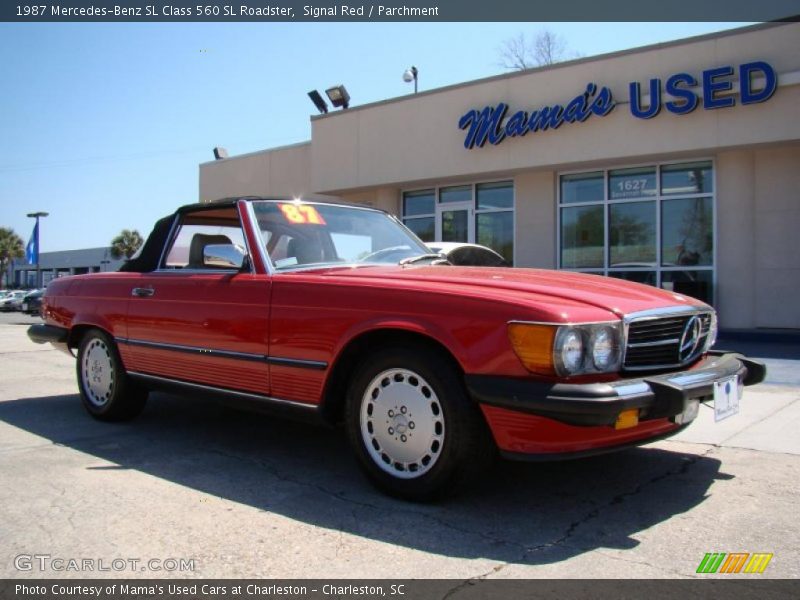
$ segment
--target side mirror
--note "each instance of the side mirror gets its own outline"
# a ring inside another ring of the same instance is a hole
[[[247,256],[243,249],[236,245],[232,244],[209,244],[203,248],[203,263],[205,267],[219,269],[226,269],[241,270],[246,263]]]

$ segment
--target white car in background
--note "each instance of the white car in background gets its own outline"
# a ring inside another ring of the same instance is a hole
[[[0,310],[5,312],[22,310],[21,309],[22,300],[29,291],[23,290],[15,290],[7,294],[4,298],[0,299]]]

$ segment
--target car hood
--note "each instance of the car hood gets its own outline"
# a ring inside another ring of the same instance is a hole
[[[639,311],[670,306],[707,306],[698,300],[680,294],[650,286],[604,276],[541,269],[438,266],[391,266],[335,268],[321,270],[326,277],[340,278],[375,284],[385,288],[414,287],[435,291],[446,291],[452,288],[458,288],[459,292],[487,297],[496,294],[498,300],[507,300],[511,297],[533,300],[545,300],[554,305],[564,302],[573,306],[577,304],[603,309],[619,316]]]

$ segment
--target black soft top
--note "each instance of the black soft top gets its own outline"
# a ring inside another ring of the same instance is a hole
[[[143,273],[155,271],[158,267],[162,252],[168,240],[174,222],[182,213],[217,209],[221,206],[235,206],[240,199],[251,200],[287,200],[286,198],[254,197],[226,198],[206,203],[195,203],[182,206],[174,213],[157,221],[142,248],[138,256],[127,261],[120,267],[118,271],[131,272],[139,272]],[[344,202],[332,202],[331,204],[346,206],[351,206],[385,212],[377,208]]]
[[[175,215],[170,215],[157,221],[153,229],[149,235],[138,256],[127,261],[119,268],[119,271],[128,272],[150,272],[157,269],[159,260],[164,247],[167,241]]]
[[[235,206],[237,198],[227,198],[222,200],[209,203],[195,203],[182,206],[174,213],[158,220],[143,246],[139,255],[125,262],[118,270],[125,272],[151,272],[157,269],[162,252],[168,241],[173,222],[182,213],[206,209],[214,209],[223,206]]]

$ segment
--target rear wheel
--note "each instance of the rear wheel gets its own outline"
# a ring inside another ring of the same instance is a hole
[[[487,465],[492,454],[491,439],[479,410],[469,399],[458,371],[445,357],[425,347],[404,348],[380,351],[357,371],[348,391],[346,419],[349,439],[367,476],[382,490],[393,495],[412,500],[430,500],[441,496],[455,487],[471,480]]]
[[[92,329],[85,334],[81,341],[76,364],[77,376],[81,399],[86,410],[95,418],[106,421],[119,421],[131,419],[138,415],[144,408],[148,394],[147,390],[130,381],[124,369],[116,347],[110,337],[103,331]]]

